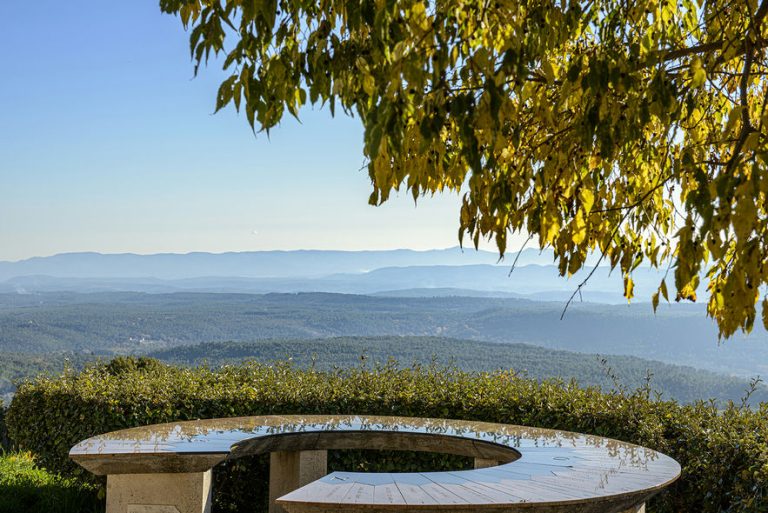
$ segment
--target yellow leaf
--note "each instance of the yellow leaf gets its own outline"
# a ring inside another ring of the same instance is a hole
[[[768,299],[763,299],[762,304],[762,317],[763,323],[765,328],[768,329]]]
[[[425,5],[421,2],[416,2],[411,8],[411,17],[413,21],[417,24],[417,26],[423,30],[428,30],[430,26],[429,21],[427,18]]]
[[[722,293],[718,292],[715,292],[712,296],[711,302],[714,302],[715,311],[716,310],[724,308],[725,304],[725,299]]]
[[[586,188],[582,188],[579,192],[579,198],[583,208],[584,212],[588,214],[591,210],[594,203],[594,192],[590,189]]]
[[[559,232],[559,224],[558,219],[553,209],[547,209],[541,219],[540,234],[542,239],[542,243],[546,244],[553,241]]]
[[[701,59],[698,57],[696,57],[692,60],[690,69],[691,77],[691,88],[697,88],[702,87],[707,77],[706,72],[703,67]]]
[[[747,137],[744,143],[743,151],[750,151],[756,148],[759,140],[759,132],[751,132]]]
[[[741,105],[735,105],[730,111],[728,115],[728,119],[726,123],[725,127],[723,131],[723,136],[729,137],[734,135],[737,122],[741,120],[741,112],[742,108]]]
[[[628,275],[624,277],[624,295],[627,299],[629,303],[634,296],[634,286],[632,278]]]
[[[677,301],[683,300],[687,300],[692,302],[696,302],[697,298],[696,292],[694,287],[690,283],[686,285],[678,292]]]
[[[555,78],[554,74],[554,70],[551,63],[547,60],[543,60],[541,67],[543,73],[548,83],[553,83]]]
[[[587,232],[586,227],[586,223],[581,209],[576,215],[572,223],[572,240],[575,245],[579,245],[585,241]]]
[[[375,81],[373,76],[366,74],[363,79],[363,89],[369,96],[373,96],[376,90],[375,85]]]

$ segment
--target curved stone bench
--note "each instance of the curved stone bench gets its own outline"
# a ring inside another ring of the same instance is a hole
[[[640,511],[644,502],[679,477],[680,467],[674,460],[656,451],[611,439],[568,432],[509,425],[454,420],[366,416],[297,416],[293,415],[215,419],[148,426],[99,435],[79,443],[69,452],[72,459],[96,475],[107,475],[107,513],[199,513],[211,510],[211,468],[222,461],[270,452],[270,511],[291,513],[345,511],[387,512],[396,511],[484,513],[525,511],[551,513]],[[437,452],[474,457],[475,470],[395,474],[336,472],[326,476],[326,451],[330,449],[381,449]]]

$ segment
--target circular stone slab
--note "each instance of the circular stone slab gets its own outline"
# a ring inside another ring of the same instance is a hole
[[[199,420],[141,427],[99,435],[77,444],[69,453],[72,459],[96,474],[127,474],[204,471],[222,461],[248,455],[268,452],[360,448],[428,451],[457,454],[501,462],[499,466],[463,471],[411,473],[371,473],[335,472],[281,497],[277,502],[289,512],[362,511],[462,511],[509,512],[514,511],[607,513],[623,510],[641,503],[679,478],[681,467],[675,460],[654,450],[608,438],[562,431],[474,421],[374,416],[315,416],[288,415]]]

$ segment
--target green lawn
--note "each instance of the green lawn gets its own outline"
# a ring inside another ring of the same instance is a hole
[[[37,467],[30,453],[0,453],[0,513],[95,513],[103,511],[103,507],[97,497],[96,489],[82,485],[74,480],[60,477]]]

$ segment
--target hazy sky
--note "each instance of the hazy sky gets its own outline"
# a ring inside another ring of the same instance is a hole
[[[218,65],[210,66],[194,79],[187,38],[178,19],[160,13],[157,0],[118,2],[87,0],[65,2],[45,0],[38,2],[6,2],[0,22],[0,195],[0,261],[71,251],[130,252],[231,251],[304,248],[369,249],[404,247],[419,249],[457,245],[458,195],[421,200],[417,208],[407,193],[378,209],[367,205],[370,183],[362,164],[362,130],[358,120],[305,109],[301,124],[287,118],[269,136],[252,134],[244,118],[230,111],[212,115],[215,91],[222,74]]]

